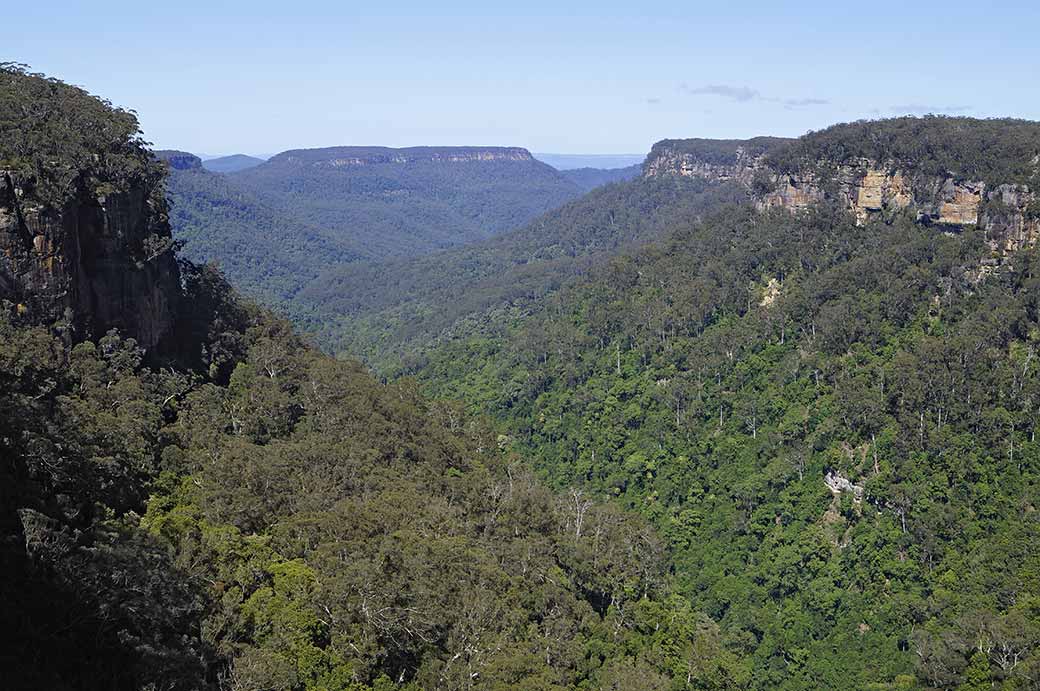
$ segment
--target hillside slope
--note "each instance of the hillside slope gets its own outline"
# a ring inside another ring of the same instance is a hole
[[[648,180],[723,180],[740,185],[751,203],[673,226],[664,238],[595,269],[528,310],[522,319],[500,320],[496,327],[457,331],[427,354],[419,374],[430,392],[459,399],[496,418],[519,452],[536,459],[541,473],[558,486],[580,484],[643,513],[666,537],[683,596],[718,620],[733,649],[752,658],[751,689],[944,688],[1033,688],[1040,668],[1040,520],[1040,450],[1036,438],[1040,377],[1036,356],[1040,323],[1034,168],[1040,148],[1037,123],[921,119],[842,126],[795,142],[663,142],[647,162]],[[856,206],[868,175],[850,176],[848,160],[868,171],[867,153],[913,184],[896,205]],[[954,188],[978,181],[981,193],[963,202],[963,216],[947,214],[947,179]],[[819,192],[794,205],[767,202],[781,189]],[[867,151],[859,145],[907,130],[914,137],[891,136],[892,147]],[[916,161],[894,144],[913,141],[932,156]]]
[[[157,151],[156,156],[168,163],[169,171],[166,180],[167,197],[170,203],[170,223],[177,240],[183,243],[182,255],[197,263],[216,262],[234,286],[245,294],[273,305],[282,305],[329,266],[358,260],[366,249],[362,243],[330,238],[320,229],[303,223],[292,214],[273,207],[260,198],[240,188],[224,176],[208,171],[197,157],[183,152]]]
[[[681,219],[693,219],[714,208],[744,199],[738,186],[683,179],[638,180],[608,185],[499,237],[451,250],[411,259],[336,267],[311,283],[298,295],[293,307],[311,316],[303,326],[331,351],[352,353],[385,372],[415,367],[422,359],[422,351],[465,321],[464,329],[492,326],[500,319],[510,320],[524,313],[527,304],[552,292],[624,248],[637,246],[661,235]]]

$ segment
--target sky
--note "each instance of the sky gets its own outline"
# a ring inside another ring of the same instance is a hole
[[[794,136],[838,122],[903,114],[934,113],[1040,119],[1040,55],[1034,34],[1040,23],[1040,1],[1007,0],[1000,3],[917,0],[762,2],[544,1],[506,2],[353,2],[349,0],[176,0],[172,2],[52,0],[6,6],[0,61],[21,62],[137,112],[146,138],[157,146],[213,155],[236,153],[269,154],[288,149],[340,145],[519,145],[540,153],[644,153],[660,138],[744,138],[759,135]]]

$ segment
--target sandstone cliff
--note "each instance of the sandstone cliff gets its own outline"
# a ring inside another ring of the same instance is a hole
[[[33,183],[13,171],[0,170],[0,299],[23,320],[56,326],[70,341],[99,336],[114,328],[148,348],[159,347],[172,332],[180,281],[163,200],[155,184],[140,180],[100,195],[87,192],[85,185],[73,183],[77,191],[58,207],[44,202],[35,193]]]
[[[676,175],[698,177],[715,181],[734,181],[744,186],[753,202],[761,209],[778,208],[799,212],[822,202],[834,202],[852,212],[860,224],[875,216],[883,218],[894,213],[911,213],[918,222],[953,230],[975,225],[983,229],[993,250],[1004,253],[1035,244],[1040,234],[1040,200],[1036,184],[1023,183],[1023,174],[1008,175],[1009,179],[980,179],[955,171],[938,171],[906,155],[800,158],[790,154],[810,149],[799,140],[761,138],[743,141],[681,140],[664,141],[655,146],[644,168],[644,176]],[[1019,166],[1005,166],[1008,170],[1037,169],[1036,155]],[[989,154],[985,150],[975,153],[981,158]],[[1035,138],[1035,147],[1040,149],[1040,138]],[[841,151],[854,150],[850,145]]]
[[[273,165],[309,165],[334,168],[386,164],[443,163],[460,163],[518,161],[534,161],[533,157],[526,149],[515,147],[416,147],[406,148],[366,147],[331,147],[318,149],[292,150],[281,153],[271,158],[269,162]]]

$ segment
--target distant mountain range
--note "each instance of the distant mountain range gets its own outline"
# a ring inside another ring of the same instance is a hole
[[[366,265],[378,271],[414,270],[405,261],[440,250],[458,248],[522,227],[535,218],[604,185],[638,178],[642,168],[639,163],[617,168],[568,167],[559,171],[521,147],[331,147],[285,151],[266,160],[242,154],[207,159],[179,151],[156,151],[170,166],[167,186],[173,232],[185,245],[183,255],[196,262],[216,261],[236,288],[298,317],[368,294],[356,280],[368,281]],[[644,156],[556,155],[559,166],[592,161],[607,166]],[[503,267],[526,263],[523,241],[515,248],[509,241],[501,249],[510,259]],[[337,295],[343,283],[353,285],[350,296]],[[608,225],[588,232],[612,234]],[[619,236],[608,239],[608,245],[629,240]],[[399,295],[379,281],[385,295]]]
[[[320,228],[329,235],[358,245],[363,256],[374,258],[414,255],[482,239],[516,226],[579,195],[582,188],[551,167],[534,159],[526,149],[506,147],[419,147],[396,149],[380,147],[336,147],[320,149],[304,149],[282,152],[261,165],[230,175],[235,185],[264,199],[266,203],[292,214],[298,220]]]
[[[228,173],[248,169],[264,163],[265,159],[242,154],[232,155],[214,158],[202,159],[202,166],[207,170],[218,173]]]
[[[163,151],[156,153],[170,164],[168,194],[172,204],[171,220],[176,237],[186,242],[184,254],[195,261],[217,261],[234,284],[246,292],[283,306],[300,288],[331,267],[356,261],[410,257],[490,238],[576,198],[596,184],[589,171],[562,173],[535,159],[526,149],[511,147],[334,147],[285,151],[266,161],[240,154],[206,161],[185,152]]]
[[[547,153],[533,153],[534,158],[562,171],[566,170],[584,168],[609,169],[625,168],[642,163],[647,156],[643,154],[569,154]]]
[[[633,179],[640,175],[642,168],[640,163],[622,168],[584,168],[564,169],[559,172],[574,182],[585,191],[590,191],[596,188],[610,183],[621,182]]]
[[[627,168],[640,165],[646,159],[646,154],[572,154],[550,153],[532,153],[533,158],[561,171],[586,168],[608,170]],[[276,153],[216,155],[203,153],[195,153],[202,161],[205,168],[214,172],[233,172],[255,166],[276,156]]]

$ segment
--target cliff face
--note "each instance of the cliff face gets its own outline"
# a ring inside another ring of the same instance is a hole
[[[816,160],[793,171],[780,170],[770,163],[768,151],[734,142],[729,156],[707,155],[694,146],[681,147],[681,142],[664,142],[654,149],[644,168],[644,176],[675,175],[698,177],[714,181],[736,181],[746,188],[750,197],[759,208],[776,208],[799,211],[824,201],[835,201],[853,213],[860,224],[875,216],[882,216],[906,210],[922,223],[955,229],[976,225],[984,229],[994,251],[1008,252],[1035,244],[1040,234],[1040,214],[1037,207],[1040,196],[1027,185],[1006,182],[997,184],[950,175],[940,176],[916,172],[913,161],[858,159],[851,162],[834,163],[827,160]]]
[[[309,165],[332,168],[386,164],[410,164],[423,162],[444,163],[462,163],[508,161],[534,161],[533,157],[526,149],[515,147],[416,147],[399,149],[379,147],[333,147],[329,148],[285,151],[270,159],[270,163],[277,165]]]
[[[20,318],[36,323],[53,324],[70,340],[101,336],[113,327],[148,349],[159,347],[172,332],[180,280],[162,196],[151,183],[127,183],[122,190],[95,196],[82,191],[85,186],[72,183],[80,189],[57,208],[38,200],[30,181],[21,180],[16,172],[0,170],[0,296]]]

